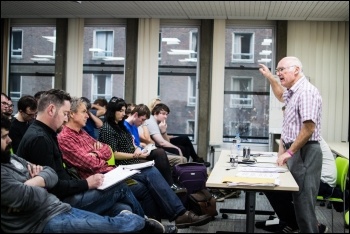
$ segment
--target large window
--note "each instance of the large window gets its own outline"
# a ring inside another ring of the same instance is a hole
[[[124,68],[126,47],[125,34],[125,25],[106,25],[96,26],[96,24],[86,25],[84,29],[84,54],[83,58],[84,62],[83,67],[83,79],[82,92],[83,96],[91,100],[92,102],[98,98],[105,98],[108,102],[112,96],[124,97],[125,81]]]
[[[259,64],[262,63],[266,65],[271,69],[273,62],[273,44],[274,32],[272,27],[248,27],[230,26],[229,23],[226,29],[226,40],[225,73],[223,123],[224,131],[223,136],[224,142],[230,142],[238,133],[241,137],[243,142],[260,143],[268,143],[269,133],[269,104],[270,86],[268,81],[259,73]]]
[[[23,26],[11,25],[11,34],[9,77],[9,94],[14,103],[15,113],[17,110],[17,101],[24,95],[33,95],[37,92],[54,88],[55,74],[55,62],[56,30],[56,26]]]
[[[170,107],[170,114],[167,121],[168,129],[168,134],[179,135],[187,134],[196,144],[196,137],[197,101],[198,88],[196,84],[198,83],[197,70],[197,60],[199,44],[198,37],[198,27],[193,27],[161,26],[161,60],[159,60],[159,92],[158,94],[163,102]]]

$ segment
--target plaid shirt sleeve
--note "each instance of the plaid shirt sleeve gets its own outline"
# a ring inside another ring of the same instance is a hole
[[[102,148],[98,150],[94,150],[94,143],[97,141],[89,135],[86,131],[82,130],[79,132],[72,130],[65,126],[62,132],[58,136],[59,146],[62,152],[63,160],[74,167],[78,170],[81,177],[86,178],[91,175],[98,173],[103,173],[109,171],[108,166],[106,162],[111,157],[112,153],[110,148],[107,144],[103,144]],[[91,155],[92,152],[98,155]]]

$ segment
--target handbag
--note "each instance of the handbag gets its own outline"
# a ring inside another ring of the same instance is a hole
[[[202,215],[207,214],[213,217],[217,215],[218,215],[218,213],[216,209],[216,201],[210,192],[206,189],[202,189],[198,191],[189,195],[189,209],[191,210],[198,215]]]

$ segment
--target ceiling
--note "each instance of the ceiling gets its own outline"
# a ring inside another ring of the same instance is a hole
[[[349,21],[349,1],[214,1],[110,1],[1,1],[1,18],[149,18],[172,19],[240,19],[263,20],[296,20],[319,21]]]

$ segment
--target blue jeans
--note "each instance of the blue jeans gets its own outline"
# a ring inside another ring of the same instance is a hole
[[[144,228],[145,223],[145,219],[143,217],[136,215],[132,213],[121,213],[114,217],[103,216],[90,212],[74,208],[73,207],[70,211],[62,213],[53,217],[45,226],[42,233],[110,233],[116,233],[137,232]]]
[[[160,173],[157,168],[153,167],[148,167],[141,170],[141,173],[133,175],[132,178],[138,182],[137,184],[130,187],[135,196],[139,201],[145,213],[148,217],[153,218],[158,220],[163,215],[171,221],[175,220],[177,216],[183,214],[186,210],[181,201],[178,197],[173,191]]]
[[[100,190],[94,189],[83,192],[64,199],[63,198],[63,202],[65,202],[76,208],[92,212],[100,215],[104,215],[113,217],[120,213],[120,211],[124,210],[128,210],[144,218],[144,212],[140,204],[126,183],[119,183],[105,190]]]

